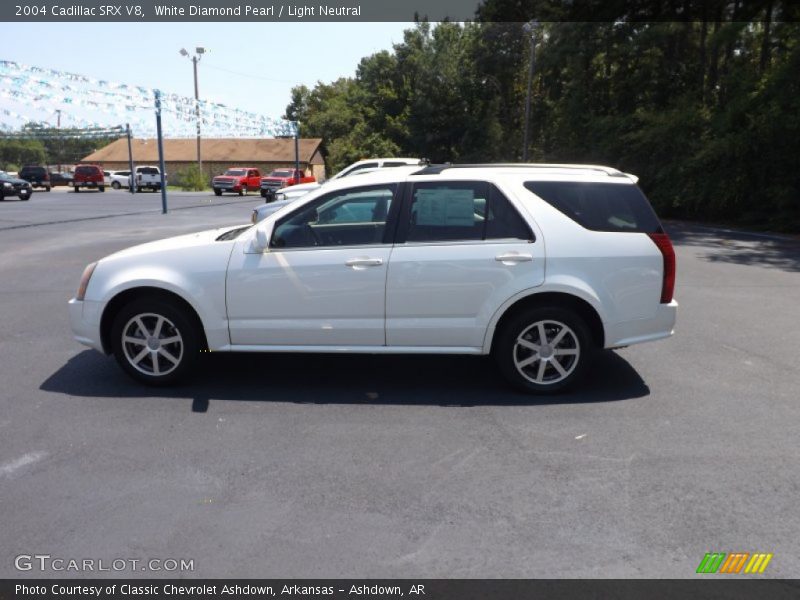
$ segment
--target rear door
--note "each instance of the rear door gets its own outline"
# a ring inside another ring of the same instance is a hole
[[[397,239],[390,262],[387,281],[386,335],[388,346],[468,347],[477,348],[482,346],[486,328],[495,311],[508,299],[519,292],[542,284],[544,277],[544,257],[543,244],[506,195],[494,184],[484,181],[437,181],[408,183],[400,218]]]

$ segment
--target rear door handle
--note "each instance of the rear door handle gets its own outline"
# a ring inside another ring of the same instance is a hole
[[[358,269],[359,268],[378,266],[383,265],[383,261],[381,258],[359,257],[347,260],[345,263],[346,266]]]
[[[495,260],[504,264],[509,265],[515,264],[523,262],[528,262],[533,260],[533,256],[530,254],[528,254],[513,252],[496,255]]]

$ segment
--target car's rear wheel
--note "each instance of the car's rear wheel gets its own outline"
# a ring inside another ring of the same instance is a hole
[[[103,186],[99,186],[99,190],[100,192],[104,192],[105,191],[105,187]]]
[[[79,186],[74,186],[74,191],[75,193],[79,193],[80,189]]]
[[[49,186],[48,185],[45,189],[46,192],[50,192],[51,191],[51,187]]]
[[[557,393],[575,385],[583,376],[595,350],[590,331],[583,318],[571,310],[558,307],[538,307],[524,310],[504,325],[494,346],[493,353],[501,371],[510,382],[523,391],[539,394]]]
[[[176,303],[161,299],[139,299],[125,306],[115,318],[111,334],[113,352],[116,359],[125,372],[135,379],[144,383],[157,386],[174,384],[184,378],[191,370],[198,356],[200,348],[199,333],[195,324]]]
[[[121,184],[117,181],[113,181],[111,185],[114,190],[118,190],[121,188]]]
[[[244,186],[242,186],[239,191],[239,195],[242,196],[246,194],[246,187]]]

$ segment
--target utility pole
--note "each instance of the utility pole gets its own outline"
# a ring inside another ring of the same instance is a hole
[[[57,128],[59,140],[59,147],[58,168],[58,172],[61,173],[62,169],[61,161],[63,154],[63,141],[60,135],[61,119],[61,115],[62,109],[56,109],[57,117]]]
[[[531,103],[532,87],[534,73],[535,57],[536,31],[538,24],[538,20],[532,20],[523,26],[524,31],[530,33],[530,56],[525,111],[523,138],[522,161],[527,163],[529,150],[529,130]]]
[[[130,178],[129,181],[129,193],[134,194],[135,192],[135,181],[133,161],[132,148],[132,139],[130,124],[126,124],[127,144],[128,145]]]
[[[197,149],[197,162],[199,170],[202,172],[201,145],[201,129],[198,80],[198,72],[197,65],[206,51],[204,47],[196,47],[195,51],[195,55],[190,56],[188,51],[181,47],[180,54],[192,60],[193,66],[195,101],[196,123],[196,133],[197,139],[196,143]]]
[[[161,116],[161,94],[160,90],[154,90],[155,98],[156,123],[157,131],[157,139],[159,159],[160,177],[160,183],[162,202],[162,214],[168,213],[167,202],[167,196],[165,172],[165,165],[163,147],[163,142]]]
[[[294,125],[294,136],[295,158],[295,182],[298,183],[300,178],[299,173],[299,122],[295,120]]]

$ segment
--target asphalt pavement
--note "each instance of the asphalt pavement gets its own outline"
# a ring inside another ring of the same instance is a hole
[[[113,360],[72,341],[66,305],[86,263],[129,245],[203,229],[246,222],[260,198],[169,192],[170,213],[162,216],[160,195],[58,191],[0,203],[0,577],[165,576],[173,573],[133,570],[100,573],[17,571],[14,557],[39,553],[68,560],[159,559],[193,560],[192,577],[644,577],[692,577],[705,552],[773,552],[765,577],[795,577],[799,575],[800,421],[800,243],[673,223],[668,226],[678,253],[678,327],[673,339],[603,354],[582,390],[551,398],[527,397],[508,388],[489,359],[476,357],[275,355],[208,355],[192,384],[166,390],[143,388],[126,377]]]

